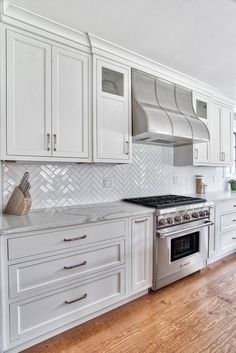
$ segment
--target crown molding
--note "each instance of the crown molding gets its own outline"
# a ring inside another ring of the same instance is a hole
[[[57,35],[61,37],[65,38],[85,46],[85,47],[89,47],[89,40],[87,35],[68,26],[62,25],[62,24],[40,15],[29,10],[16,4],[9,0],[0,0],[0,5],[1,21],[6,24],[17,26],[23,29],[26,29],[23,27],[29,25],[38,29],[46,31],[53,35]]]
[[[0,0],[0,18],[3,23],[25,30],[33,32],[57,41],[59,36],[64,43],[69,45],[73,42],[74,46],[98,56],[104,57],[124,64],[136,69],[186,87],[209,98],[212,98],[217,101],[222,101],[229,106],[234,106],[235,102],[231,99],[221,95],[218,89],[206,83],[157,62],[120,46],[110,42],[90,33],[83,33],[72,28],[42,16],[16,4],[13,0]]]

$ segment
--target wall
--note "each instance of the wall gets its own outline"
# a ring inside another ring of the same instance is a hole
[[[126,197],[131,197],[149,195],[168,194],[172,193],[179,194],[195,193],[195,174],[203,174],[208,185],[208,190],[224,190],[225,184],[223,168],[199,167],[173,167],[173,149],[166,147],[147,146],[141,145],[133,145],[133,163],[129,165],[103,165],[81,164],[66,164],[62,163],[55,164],[21,163],[6,163],[3,167],[3,204],[5,205],[15,185],[17,185],[25,171],[29,171],[32,188],[31,192],[33,201],[33,208],[54,207],[119,200]],[[113,182],[113,186],[109,188],[104,188],[104,178],[112,178]]]

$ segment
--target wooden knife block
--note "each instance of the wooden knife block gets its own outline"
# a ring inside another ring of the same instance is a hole
[[[32,202],[30,193],[28,191],[25,196],[21,190],[17,185],[14,190],[8,202],[4,212],[8,214],[19,215],[19,216],[28,214],[32,205]]]

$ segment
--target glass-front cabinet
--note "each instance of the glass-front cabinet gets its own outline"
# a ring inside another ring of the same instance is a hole
[[[130,72],[130,68],[120,63],[112,61],[96,56],[94,58],[94,87],[95,91],[94,98],[94,112],[93,116],[94,120],[94,161],[98,162],[131,163],[131,95]]]
[[[195,111],[198,116],[206,126],[210,129],[210,124],[209,119],[210,115],[209,110],[209,102],[206,97],[194,93],[193,96],[193,104]],[[209,150],[210,146],[208,142],[203,142],[205,143],[194,144],[193,149],[193,161],[194,165],[203,164],[209,164],[210,152]]]

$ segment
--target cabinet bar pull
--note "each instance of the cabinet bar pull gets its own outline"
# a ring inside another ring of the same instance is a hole
[[[53,150],[56,151],[57,149],[57,135],[55,134],[53,134],[54,140],[54,146]]]
[[[84,262],[75,265],[69,266],[64,266],[64,269],[68,270],[71,269],[82,266],[86,265],[87,261],[82,261]]]
[[[137,220],[135,220],[135,223],[142,223],[147,221],[149,219],[145,218],[147,219]]]
[[[186,266],[190,264],[190,262],[187,262],[183,264],[180,264],[180,266],[181,268]]]
[[[195,148],[195,158],[197,161],[198,157],[198,150],[199,149]]]
[[[85,294],[78,298],[70,301],[68,300],[65,301],[65,304],[71,304],[84,299],[87,297],[87,293],[85,293]]]
[[[129,141],[125,141],[125,154],[128,155],[129,155]]]
[[[234,239],[235,241],[236,237],[232,237],[233,241]]]
[[[51,146],[50,145],[50,134],[48,133],[46,134],[47,138],[47,151],[50,151]]]
[[[66,242],[79,240],[84,239],[88,236],[87,235],[83,235],[83,236],[72,238],[64,238],[65,243]]]

